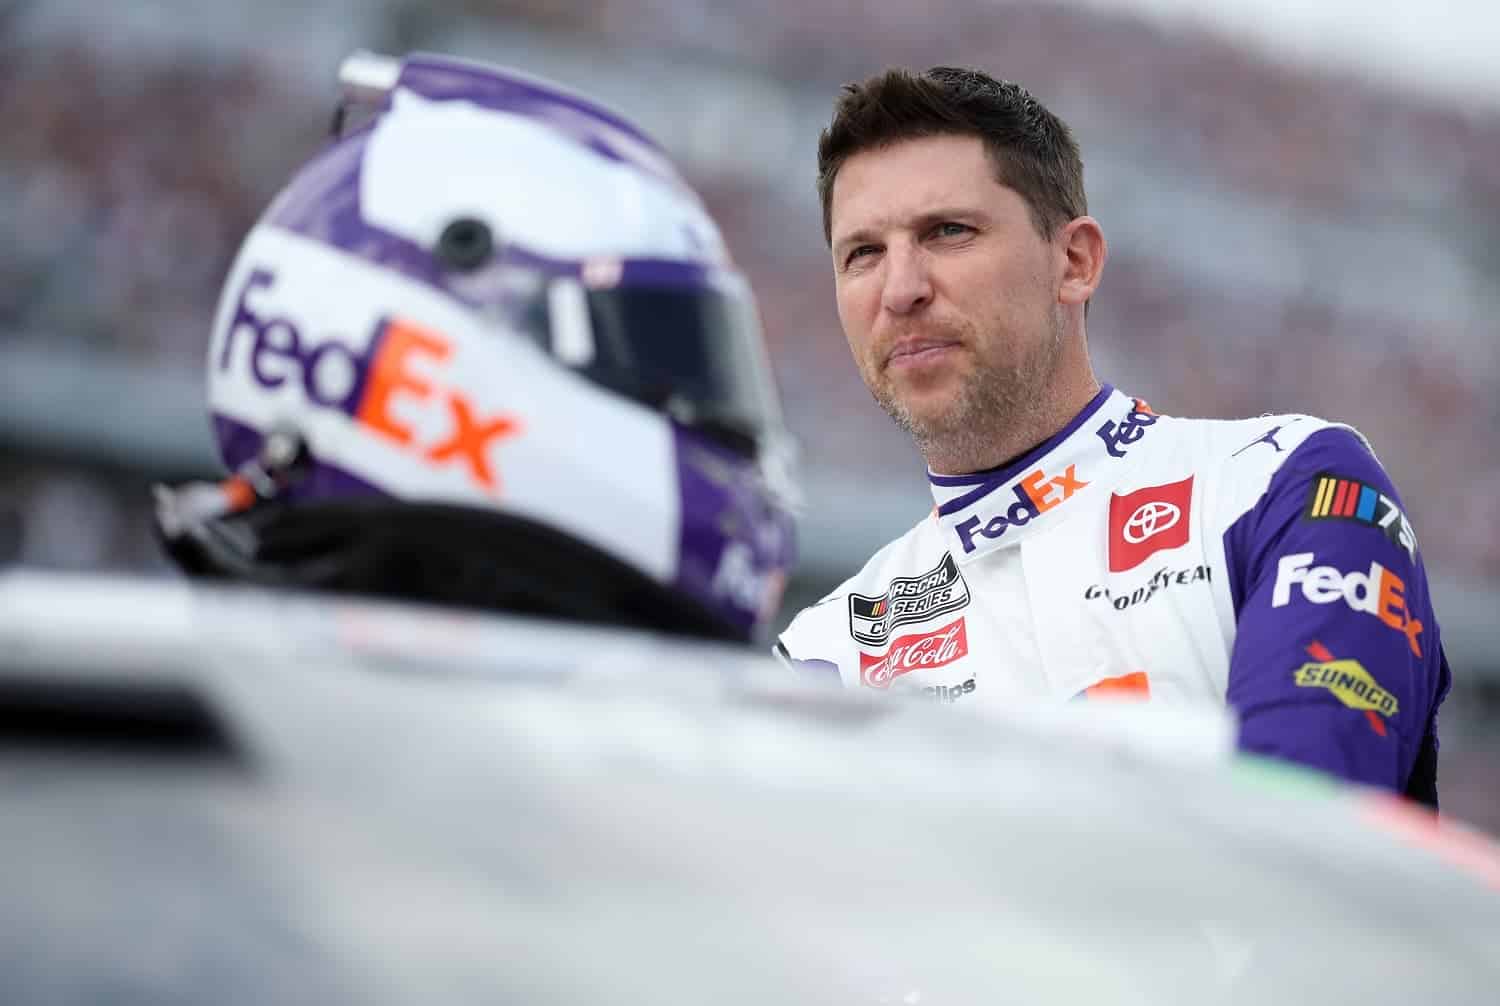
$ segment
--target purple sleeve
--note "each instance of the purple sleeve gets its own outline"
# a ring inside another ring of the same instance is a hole
[[[773,648],[773,655],[785,666],[789,668],[804,680],[817,684],[842,685],[837,663],[821,659],[800,659],[792,656],[782,640],[778,639]]]
[[[1257,503],[1225,532],[1225,547],[1237,625],[1225,699],[1241,718],[1241,749],[1300,762],[1353,781],[1379,786],[1436,806],[1437,709],[1451,682],[1417,544],[1393,484],[1369,450],[1350,431],[1331,429],[1316,432],[1290,453]]]

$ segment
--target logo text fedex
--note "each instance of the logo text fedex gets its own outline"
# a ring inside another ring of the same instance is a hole
[[[1061,504],[1090,483],[1079,480],[1076,474],[1076,464],[1070,464],[1060,476],[1048,477],[1040,467],[1028,474],[1011,488],[1016,500],[1004,513],[996,515],[986,522],[977,516],[970,517],[955,526],[965,553],[973,553],[976,548],[974,537],[976,533],[988,539],[999,539],[1010,526],[1023,526],[1031,520]]]
[[[1342,600],[1353,610],[1373,616],[1406,636],[1412,653],[1418,657],[1422,656],[1419,637],[1424,627],[1421,621],[1411,616],[1406,604],[1405,585],[1401,578],[1373,560],[1368,571],[1344,573],[1332,566],[1311,566],[1316,556],[1311,551],[1283,556],[1278,562],[1276,582],[1273,589],[1272,608],[1289,605],[1293,585],[1300,584],[1302,597],[1314,604],[1326,604]]]
[[[1155,424],[1158,418],[1151,410],[1148,404],[1140,399],[1135,399],[1130,413],[1117,424],[1112,421],[1107,421],[1096,430],[1096,434],[1103,442],[1108,453],[1113,457],[1120,458],[1126,455],[1126,448],[1140,440],[1145,434],[1147,427]]]
[[[452,356],[452,345],[441,333],[401,318],[381,318],[367,348],[359,353],[333,336],[311,340],[293,318],[258,311],[250,303],[253,293],[272,288],[276,276],[270,269],[253,268],[239,294],[216,365],[219,371],[228,371],[238,347],[248,339],[248,370],[253,381],[262,388],[274,391],[293,381],[311,405],[343,412],[377,436],[438,466],[453,463],[465,464],[469,478],[487,491],[498,492],[499,482],[488,459],[491,442],[520,432],[519,420],[509,415],[480,416],[468,396],[456,389],[442,388],[412,368],[413,361],[424,357],[438,365]],[[399,402],[406,408],[443,403],[448,415],[448,435],[422,444],[415,430],[391,410]]]
[[[738,607],[759,617],[769,615],[779,603],[786,579],[779,571],[758,570],[754,551],[748,543],[737,541],[727,544],[722,552],[710,586],[711,592],[717,597],[726,599]]]

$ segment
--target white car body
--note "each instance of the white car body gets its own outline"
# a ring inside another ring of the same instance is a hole
[[[1487,839],[1372,793],[1234,757],[1228,721],[1140,707],[1088,706],[966,715],[872,695],[802,688],[755,653],[640,634],[351,599],[280,595],[169,582],[12,573],[0,577],[0,743],[5,746],[0,837],[5,1002],[770,1004],[804,1003],[1388,1003],[1489,1001],[1500,979],[1500,857]]]

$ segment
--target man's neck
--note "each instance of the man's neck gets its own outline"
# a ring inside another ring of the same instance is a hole
[[[1076,379],[1061,387],[1055,385],[1039,408],[1028,410],[1024,416],[997,417],[993,428],[983,437],[965,436],[963,440],[931,445],[924,453],[929,471],[935,475],[960,476],[998,468],[1036,448],[1068,425],[1098,393],[1101,386],[1089,368],[1085,367]]]

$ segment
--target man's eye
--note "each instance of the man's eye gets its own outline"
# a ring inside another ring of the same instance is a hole
[[[846,256],[846,265],[865,255],[874,253],[877,249],[872,245],[863,245],[855,248]]]
[[[954,222],[945,222],[938,225],[934,230],[935,235],[941,237],[950,237],[961,236],[969,232],[970,228],[966,225]]]

